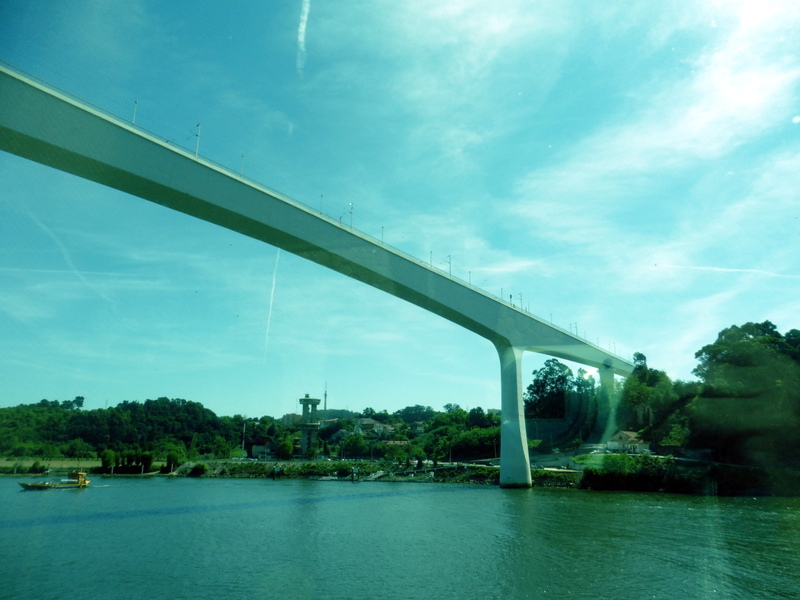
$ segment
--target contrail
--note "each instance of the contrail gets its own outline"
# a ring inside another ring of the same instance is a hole
[[[306,50],[305,46],[306,28],[310,7],[310,0],[303,0],[298,31],[298,46],[296,62],[296,66],[298,73],[302,75],[306,60]]]
[[[267,351],[269,336],[274,295],[276,284],[278,263],[280,255],[280,249],[277,250],[275,265],[273,272],[272,284],[271,289],[267,322],[265,338],[265,344],[263,362],[266,363]]]
[[[786,274],[777,273],[769,271],[757,269],[739,268],[730,268],[707,266],[693,266],[671,265],[666,265],[661,268],[680,270],[688,270],[712,272],[723,273],[738,273],[753,274],[779,278],[795,279],[800,278],[800,275]]]
[[[36,216],[28,207],[23,205],[22,208],[31,220],[53,241],[60,251],[63,258],[69,269],[85,286],[93,291],[104,300],[111,302],[113,301],[101,290],[88,281],[81,271],[77,268],[72,259],[70,252],[60,239],[54,232],[41,221]]]

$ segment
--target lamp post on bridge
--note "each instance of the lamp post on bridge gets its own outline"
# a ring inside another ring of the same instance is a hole
[[[197,124],[196,145],[195,154],[195,158],[198,158],[199,154],[200,132],[201,134],[201,124],[199,123]]]

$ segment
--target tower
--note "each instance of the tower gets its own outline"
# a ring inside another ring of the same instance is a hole
[[[311,448],[315,448],[317,437],[317,433],[320,426],[317,415],[317,407],[320,403],[320,399],[310,398],[308,393],[305,397],[298,400],[303,407],[301,422],[299,426],[301,434],[301,452],[305,457]]]

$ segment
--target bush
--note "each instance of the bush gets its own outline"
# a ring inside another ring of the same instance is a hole
[[[29,472],[32,473],[44,473],[47,469],[45,466],[38,461],[35,461],[29,468]]]
[[[181,457],[178,452],[174,451],[168,451],[166,458],[166,464],[162,468],[162,472],[169,473],[174,471],[180,466],[181,462]]]
[[[207,473],[209,467],[205,463],[199,462],[194,465],[191,470],[189,474],[190,477],[200,477]]]
[[[581,473],[568,472],[548,471],[541,469],[534,469],[532,472],[532,484],[537,487],[560,488],[573,488],[578,485],[582,477]]]

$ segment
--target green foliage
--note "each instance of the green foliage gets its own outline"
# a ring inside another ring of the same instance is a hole
[[[431,407],[427,406],[416,405],[414,406],[409,406],[395,412],[394,416],[408,424],[411,424],[417,422],[423,422],[431,418],[436,414]]]
[[[543,368],[533,371],[533,381],[528,387],[524,395],[527,418],[545,419],[550,418],[559,419],[564,418],[566,411],[566,404],[570,393],[574,388],[575,379],[571,369],[556,359],[548,359],[544,364]]]
[[[443,468],[435,471],[435,475],[434,479],[441,482],[458,483],[474,483],[495,485],[499,484],[499,469],[491,467],[476,467],[460,468]]]
[[[467,425],[472,428],[479,428],[490,427],[495,425],[499,425],[499,419],[497,415],[484,412],[483,408],[477,407],[469,411],[467,419]]]
[[[691,432],[687,426],[677,422],[672,424],[669,430],[665,436],[661,438],[659,443],[661,447],[673,447],[680,448],[687,447],[690,437]]]
[[[634,372],[624,383],[619,406],[617,410],[617,424],[620,429],[637,431],[645,427],[651,426],[663,420],[666,415],[674,411],[678,397],[673,388],[673,384],[665,372],[647,367],[646,357],[640,353],[634,353]]]
[[[532,483],[534,487],[563,488],[573,488],[578,486],[578,483],[581,479],[581,473],[571,472],[563,472],[540,469],[532,469]]]
[[[400,464],[407,461],[409,457],[407,446],[393,445],[389,445],[384,454],[383,459],[390,462],[396,462]]]
[[[174,450],[167,453],[164,468],[167,473],[174,472],[183,461],[185,457],[178,451]]]
[[[291,459],[294,451],[294,446],[291,440],[285,437],[278,445],[276,449],[276,455],[279,459],[286,460]]]
[[[800,332],[792,330],[782,336],[770,321],[728,327],[721,331],[714,343],[705,346],[695,354],[699,362],[694,372],[702,381],[702,392],[686,407],[690,425],[690,444],[695,447],[710,448],[721,461],[767,466],[777,464],[797,466],[796,433],[800,427],[800,361],[799,346]]]
[[[669,490],[675,487],[676,474],[674,460],[670,457],[654,457],[646,454],[634,456],[623,454],[607,454],[602,456],[602,467],[585,467],[580,484],[582,488],[601,490],[616,490],[649,491]]]
[[[500,444],[500,426],[484,428],[475,428],[463,431],[457,435],[453,441],[453,451],[458,460],[471,460],[488,457],[494,457],[498,455]]]
[[[100,456],[101,460],[101,466],[104,470],[109,471],[115,466],[116,462],[116,454],[113,450],[107,449],[102,452]]]
[[[208,472],[208,464],[201,462],[197,462],[199,463],[194,464],[191,469],[189,473],[189,477],[200,477],[204,475]]]
[[[544,367],[533,371],[534,378],[532,382],[527,388],[523,396],[525,407],[525,417],[531,419],[564,419],[567,413],[567,406],[573,401],[584,406],[596,406],[596,383],[593,377],[587,375],[585,370],[579,368],[577,376],[572,373],[571,369],[556,359],[550,359],[545,362]]]
[[[335,433],[343,429],[344,425],[344,420],[339,420],[320,428],[318,434],[319,439],[326,441],[330,441]]]
[[[454,428],[461,430],[467,427],[468,414],[460,408],[457,407],[444,413],[439,413],[428,420],[425,424],[425,431],[432,431],[443,427],[450,428]]]
[[[344,439],[341,446],[341,452],[343,457],[352,458],[362,457],[368,454],[369,449],[364,440],[364,437],[360,434],[353,434]]]
[[[63,452],[64,456],[68,458],[86,458],[88,459],[97,457],[91,445],[90,445],[79,438],[69,442]]]
[[[165,461],[164,470],[170,473],[187,460],[223,458],[239,453],[244,429],[246,449],[254,444],[272,446],[281,460],[292,458],[295,429],[278,423],[270,417],[249,420],[239,415],[219,417],[196,402],[163,398],[141,402],[126,401],[113,408],[86,411],[79,400],[66,402],[43,400],[35,404],[0,409],[0,455],[48,460],[64,457],[83,458],[100,457],[105,471],[141,472],[143,465],[148,471],[154,460]],[[387,420],[396,428],[387,440],[412,440],[409,446],[393,446],[362,436],[348,436],[340,450],[348,457],[373,457],[404,462],[430,459],[436,462],[446,459],[463,460],[496,456],[499,448],[499,416],[475,407],[468,413],[451,402],[442,414],[422,405],[407,407],[391,416],[385,411],[365,410],[374,418]],[[337,432],[353,428],[352,420],[343,419],[319,430],[323,448],[335,445]],[[398,414],[413,423],[428,420],[428,432],[420,435],[398,418]]]
[[[139,458],[140,463],[142,467],[142,471],[146,473],[151,471],[152,466],[154,458],[153,454],[149,452],[143,452]]]

